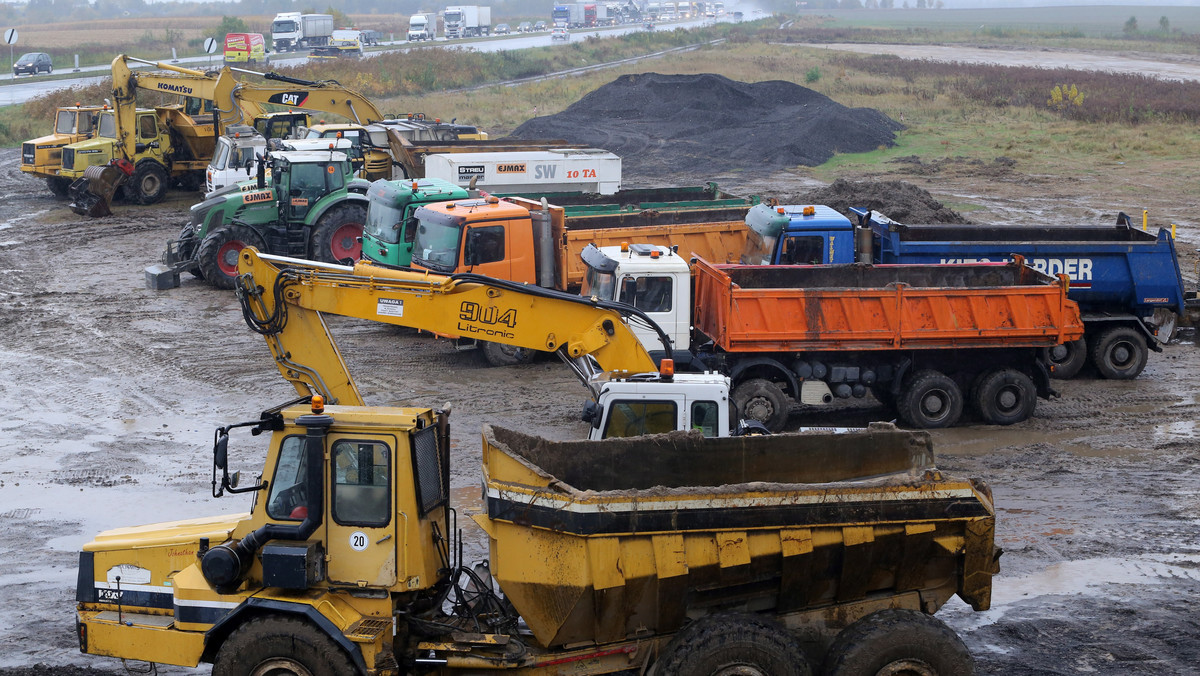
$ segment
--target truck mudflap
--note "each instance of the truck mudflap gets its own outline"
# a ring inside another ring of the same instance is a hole
[[[810,433],[712,439],[684,432],[620,440],[556,442],[486,425],[483,444],[486,514],[475,517],[492,540],[490,571],[543,648],[618,641],[642,633],[669,633],[702,614],[746,605],[833,624],[848,606],[918,594],[925,612],[933,612],[957,593],[975,609],[987,609],[999,551],[994,548],[994,511],[990,491],[983,482],[947,476],[936,468],[929,435],[878,423],[848,434]]]
[[[118,157],[105,165],[90,166],[85,169],[82,177],[72,182],[68,189],[68,195],[71,200],[70,209],[77,214],[92,217],[104,217],[112,214],[110,203],[118,188],[132,175],[134,168],[131,162]]]

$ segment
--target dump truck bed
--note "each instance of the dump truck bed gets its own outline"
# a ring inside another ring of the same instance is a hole
[[[1002,262],[1019,253],[1034,268],[1051,274],[1064,273],[1071,277],[1071,296],[1086,311],[1122,307],[1141,315],[1151,314],[1156,307],[1167,307],[1180,314],[1184,313],[1185,295],[1174,239],[1166,229],[1160,229],[1156,235],[1126,225],[1106,226],[1004,226],[904,225],[889,221],[882,223],[871,220],[876,259],[885,263],[937,263]]]
[[[716,261],[736,261],[744,247],[747,230],[744,221],[746,213],[753,205],[746,203],[733,206],[726,205],[706,208],[684,207],[678,208],[662,207],[622,213],[568,214],[564,218],[562,209],[553,209],[552,230],[554,241],[562,244],[557,249],[560,289],[575,289],[582,285],[587,271],[580,254],[589,243],[599,247],[619,245],[625,241],[667,246],[678,246],[678,252],[686,258],[693,256]]]
[[[993,547],[994,515],[989,489],[980,482],[945,476],[935,468],[929,435],[879,424],[847,434],[798,434],[706,439],[696,432],[600,441],[555,442],[492,426],[484,427],[483,456],[487,515],[475,518],[491,537],[491,572],[543,647],[617,641],[630,636],[672,632],[688,619],[724,609],[750,608],[787,617],[819,612],[853,617],[853,604],[908,601],[931,612],[956,593],[977,609],[987,609],[997,554]]]
[[[1012,263],[964,265],[893,265],[775,266],[715,265],[701,259],[693,263],[693,320],[695,328],[728,352],[749,352],[1049,347],[1082,337],[1084,329],[1077,304],[1067,299],[1067,282],[1029,269],[1020,257]]]
[[[527,191],[496,195],[500,197],[517,196],[535,199],[545,198],[550,204],[564,207],[572,214],[584,214],[592,211],[600,213],[668,208],[678,209],[749,205],[756,204],[761,200],[757,197],[739,197],[723,191],[713,182],[703,186],[622,189],[613,194],[605,195],[595,193],[577,192],[535,193]]]

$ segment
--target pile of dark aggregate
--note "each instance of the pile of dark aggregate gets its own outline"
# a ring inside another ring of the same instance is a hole
[[[872,180],[854,181],[839,178],[827,186],[796,195],[779,198],[781,204],[820,204],[827,205],[857,222],[849,210],[850,206],[874,210],[895,221],[906,224],[971,224],[970,220],[944,205],[924,189],[905,181],[876,181]]]
[[[905,127],[873,108],[848,108],[813,90],[785,81],[739,82],[716,74],[674,75],[649,73],[623,76],[595,90],[557,115],[536,117],[519,126],[510,136],[520,139],[564,139],[570,143],[606,149],[622,157],[623,172],[641,176],[701,171],[711,174],[732,171],[757,176],[800,165],[815,166],[824,163],[836,153],[857,153],[895,144],[895,133]]]

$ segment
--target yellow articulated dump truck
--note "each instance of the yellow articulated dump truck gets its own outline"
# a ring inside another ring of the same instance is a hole
[[[936,467],[928,435],[878,424],[861,431],[706,439],[696,431],[597,441],[555,442],[486,425],[483,431],[483,513],[473,517],[488,535],[489,560],[466,565],[455,511],[449,504],[449,410],[325,405],[319,396],[298,399],[216,431],[213,492],[253,494],[250,513],[110,530],[99,535],[81,551],[77,596],[77,635],[83,653],[185,666],[212,663],[215,676],[443,673],[601,674],[627,671],[665,676],[736,674],[972,674],[973,662],[961,639],[932,614],[956,594],[977,610],[987,609],[999,552],[993,545],[994,509],[987,485],[942,474]],[[241,482],[229,441],[233,434],[269,438],[265,464],[257,480]]]

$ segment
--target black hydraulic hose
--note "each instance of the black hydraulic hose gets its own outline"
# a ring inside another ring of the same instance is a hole
[[[289,83],[304,86],[323,87],[331,84],[341,86],[336,80],[314,81],[282,75],[273,71],[263,73],[263,79]]]
[[[665,359],[673,359],[672,347],[668,337],[660,326],[643,311],[628,303],[595,299],[552,289],[488,277],[474,273],[450,274],[449,279],[459,282],[471,282],[537,296],[586,305],[592,307],[611,310],[623,316],[633,316],[643,321],[656,332],[663,347]]]

